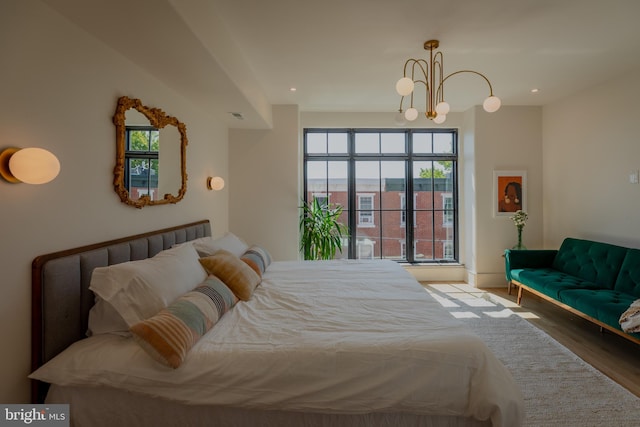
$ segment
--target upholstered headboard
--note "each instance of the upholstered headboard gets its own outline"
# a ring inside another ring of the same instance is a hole
[[[89,310],[94,304],[94,295],[89,289],[93,268],[149,258],[176,244],[211,235],[211,228],[208,219],[192,223],[76,248],[39,256],[32,262],[32,371],[44,364],[73,343],[86,337]],[[39,403],[44,401],[48,385],[37,381],[32,381],[32,403]]]

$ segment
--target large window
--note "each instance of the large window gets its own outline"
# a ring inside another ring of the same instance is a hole
[[[349,258],[385,258],[409,262],[456,262],[458,258],[457,226],[458,222],[457,183],[457,132],[453,130],[430,129],[400,130],[348,129],[304,129],[304,180],[305,202],[323,196],[325,202],[342,205],[343,211],[340,221],[349,227],[350,235],[344,249]]]

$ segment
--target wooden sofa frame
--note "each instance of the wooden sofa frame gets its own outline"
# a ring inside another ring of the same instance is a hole
[[[640,339],[637,338],[600,321],[574,308],[552,298],[515,280],[511,280],[508,284],[508,294],[511,295],[511,290],[512,286],[518,287],[516,302],[520,307],[523,294],[523,289],[525,289],[529,292],[566,310],[574,314],[599,326],[602,333],[605,329],[635,343],[640,345]]]

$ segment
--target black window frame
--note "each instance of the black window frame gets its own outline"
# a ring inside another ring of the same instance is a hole
[[[347,204],[344,208],[348,213],[349,239],[348,258],[356,258],[356,242],[359,212],[356,189],[355,168],[356,162],[362,160],[384,161],[389,160],[401,160],[405,162],[405,219],[406,235],[405,239],[406,257],[397,261],[413,264],[444,264],[459,263],[459,204],[458,200],[459,188],[458,170],[459,164],[458,151],[458,130],[451,128],[436,129],[426,128],[422,129],[364,128],[304,128],[303,133],[303,196],[306,203],[308,194],[307,165],[308,161],[334,161],[339,160],[347,162]],[[432,259],[415,258],[414,227],[415,216],[414,203],[414,180],[412,164],[416,161],[452,161],[451,176],[452,182],[453,222],[451,226],[453,230],[453,258],[442,259],[436,258],[436,211],[446,215],[446,209],[435,209],[435,180],[431,179],[431,209],[425,210],[432,212],[431,218],[432,234],[431,240],[432,250]],[[404,133],[405,149],[404,153],[356,153],[355,141],[357,133]],[[347,153],[308,153],[308,135],[315,133],[338,133],[347,133]],[[413,135],[425,133],[433,134],[444,133],[451,134],[452,139],[451,153],[413,153]],[[374,201],[374,212],[383,212],[382,206]],[[383,247],[379,252],[379,257],[383,257]],[[382,230],[379,235],[382,243]],[[327,181],[327,193],[329,188]]]

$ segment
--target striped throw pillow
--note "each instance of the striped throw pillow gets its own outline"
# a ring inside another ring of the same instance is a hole
[[[217,277],[210,275],[204,283],[180,297],[167,307],[152,317],[132,325],[130,330],[136,340],[147,353],[156,360],[175,369],[183,363],[189,351],[205,333],[211,329],[223,315],[237,303],[238,299],[228,287]]]
[[[261,281],[261,277],[247,264],[237,256],[225,250],[219,250],[214,255],[198,259],[201,264],[209,274],[215,275],[223,281],[240,300],[248,301]]]
[[[257,245],[253,245],[242,254],[241,259],[243,261],[251,267],[259,276],[263,275],[267,268],[271,263],[271,258],[269,253],[263,248]]]

